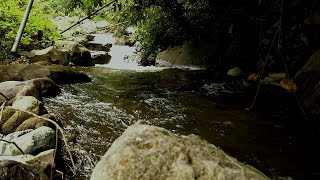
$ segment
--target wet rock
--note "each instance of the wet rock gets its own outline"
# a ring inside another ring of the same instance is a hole
[[[21,97],[17,97],[16,101],[12,104],[12,107],[17,109],[25,111],[29,111],[36,114],[40,114],[40,113],[43,109],[43,105],[41,101],[37,100],[35,97],[31,96],[19,96]]]
[[[95,37],[95,35],[89,34],[87,34],[86,37],[88,40],[89,41],[94,41]]]
[[[185,136],[176,135],[169,131],[159,127],[144,125],[133,125],[128,128],[111,146],[94,169],[91,178],[93,180],[116,179],[244,179],[270,179],[251,166],[243,164],[238,161],[234,158],[229,156],[220,149],[195,135]]]
[[[39,128],[15,138],[11,138],[10,141],[15,142],[20,149],[26,154],[28,154],[35,155],[43,151],[45,151],[51,149],[55,147],[55,131],[48,127],[44,126],[43,126]],[[23,154],[22,153],[22,152],[17,149],[15,145],[11,143],[1,142],[0,143],[0,148],[1,146],[0,155],[14,156]],[[5,138],[12,136],[13,135],[9,134]]]
[[[240,76],[242,72],[242,70],[238,67],[237,67],[230,69],[227,73],[228,76],[237,77],[235,76]]]
[[[54,81],[49,78],[45,77],[43,78],[38,78],[26,81],[26,84],[36,89],[36,90],[39,94],[42,97],[55,96],[59,94],[60,93],[60,89],[59,88],[55,83]],[[28,92],[28,89],[26,89],[27,92],[25,92],[24,88],[18,93],[22,93],[19,95],[24,96],[22,95],[27,96],[32,94]],[[36,97],[35,95],[34,97]]]
[[[2,127],[2,132],[5,134],[13,133],[19,125],[25,121],[27,119],[31,117],[28,113],[17,111],[6,121],[5,121]]]
[[[53,128],[56,127],[53,124],[38,117],[32,117],[28,119],[27,119],[20,124],[16,129],[16,131],[21,131],[29,129],[36,129],[40,127],[45,126]],[[53,116],[46,114],[47,115],[42,115],[42,117],[47,118],[53,120],[54,120]]]
[[[50,74],[47,76],[51,79],[56,83],[59,84],[65,84],[80,83],[91,82],[91,80],[87,75],[74,70],[68,67],[60,66],[50,66]]]
[[[89,42],[87,46],[88,49],[94,51],[102,51],[109,52],[111,47],[112,47],[112,44],[102,44],[94,42]]]
[[[0,158],[0,179],[5,180],[25,180],[30,179],[49,180],[50,178],[49,174],[50,170],[50,167],[46,164],[39,162],[32,163],[32,164],[24,162],[20,162],[15,160],[11,160],[7,157],[3,158]],[[18,159],[19,161],[19,158],[15,158]]]
[[[76,66],[92,66],[94,65],[92,60],[91,57],[90,51],[87,48],[80,44],[76,42],[71,42],[63,44],[61,48],[58,48],[69,53],[70,55],[70,61],[68,61],[72,63]]]
[[[91,55],[94,63],[97,64],[108,64],[110,62],[111,58],[111,57],[107,52],[101,51],[95,51],[97,52],[92,52]]]

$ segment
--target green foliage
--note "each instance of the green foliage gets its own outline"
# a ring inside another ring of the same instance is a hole
[[[55,29],[55,25],[50,21],[50,15],[52,12],[49,5],[44,2],[39,2],[38,4],[36,0],[29,16],[28,22],[24,30],[23,36],[20,42],[20,48],[28,50],[35,48],[42,48],[48,46],[51,42],[51,41],[60,36]],[[22,0],[0,0],[0,55],[0,59],[6,58],[14,41],[16,34],[25,11],[28,1]]]
[[[126,26],[136,26],[137,29],[134,38],[141,42],[144,55],[146,56],[148,60],[154,60],[156,54],[161,50],[163,50],[170,46],[181,45],[185,40],[193,42],[215,38],[217,34],[217,29],[214,5],[212,1],[208,0],[173,0],[169,1],[165,0],[118,0],[117,9],[115,13],[108,17],[114,22],[128,22]]]
[[[124,27],[135,26],[136,30],[134,37],[137,40],[141,42],[144,55],[146,56],[148,60],[153,60],[157,52],[170,46],[181,45],[185,40],[192,41],[198,41],[202,39],[215,38],[217,30],[214,5],[212,0],[140,0],[118,0],[111,7],[104,10],[104,15],[99,14],[99,17],[103,16],[114,24],[124,23]],[[81,8],[89,14],[95,9],[112,1],[113,0],[59,0],[66,5],[65,11]]]

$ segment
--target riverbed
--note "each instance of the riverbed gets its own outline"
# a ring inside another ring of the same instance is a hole
[[[71,145],[77,158],[78,174],[76,179],[85,179],[89,177],[95,165],[107,150],[115,139],[119,137],[128,126],[138,122],[163,127],[180,134],[196,134],[213,144],[221,148],[230,155],[235,157],[241,161],[252,165],[274,179],[312,179],[319,176],[317,163],[319,159],[319,148],[315,146],[318,135],[317,128],[308,124],[298,112],[292,112],[278,101],[269,100],[258,102],[257,106],[252,112],[245,109],[250,106],[254,95],[240,95],[233,89],[228,87],[228,82],[205,82],[198,88],[190,89],[158,88],[157,79],[165,68],[151,67],[141,67],[137,64],[131,63],[124,65],[123,55],[135,53],[130,47],[113,46],[110,53],[113,60],[107,65],[101,65],[94,67],[80,69],[91,77],[92,83],[65,85],[61,86],[62,92],[58,97],[45,99],[45,105],[49,112],[62,122],[67,132],[78,134],[76,142]],[[186,71],[203,71],[203,69],[193,68]]]

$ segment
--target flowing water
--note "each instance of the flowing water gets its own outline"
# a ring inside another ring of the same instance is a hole
[[[293,118],[288,111],[278,109],[285,109],[274,101],[262,103],[253,111],[245,111],[253,97],[235,96],[233,89],[228,87],[228,83],[204,83],[200,88],[191,90],[184,90],[157,88],[157,81],[163,69],[154,67],[139,67],[135,62],[127,63],[123,61],[124,54],[134,54],[133,48],[117,46],[113,46],[111,50],[112,60],[108,65],[101,65],[97,67],[85,68],[81,69],[93,79],[90,83],[66,85],[61,86],[62,93],[54,98],[46,98],[45,103],[48,111],[54,114],[63,124],[67,132],[78,133],[77,142],[71,145],[77,158],[77,165],[79,169],[77,179],[85,179],[90,176],[94,166],[107,150],[115,139],[123,133],[127,126],[139,122],[159,126],[180,134],[196,134],[221,148],[229,154],[246,163],[251,164],[271,177],[281,179],[312,179],[319,176],[319,168],[316,163],[319,158],[312,155],[317,153],[319,149],[314,145],[317,138],[314,127],[302,127],[298,124],[304,119]]]

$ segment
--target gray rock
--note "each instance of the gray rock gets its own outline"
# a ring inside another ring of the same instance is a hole
[[[87,48],[93,51],[102,51],[109,52],[111,47],[112,47],[112,44],[102,44],[94,42],[89,42],[87,46]]]
[[[144,125],[133,125],[126,130],[112,145],[94,169],[91,178],[92,180],[129,179],[208,179],[236,179],[240,180],[253,179],[257,179],[261,180],[269,178],[251,166],[243,164],[228,155],[218,148],[194,135],[186,136],[182,136],[176,135],[171,132],[159,127]]]
[[[230,69],[227,73],[228,76],[234,76],[232,77],[240,76],[242,72],[242,70],[238,67],[237,67]]]
[[[111,57],[107,52],[101,51],[95,51],[97,52],[92,52],[91,55],[94,63],[97,64],[108,64],[110,62],[111,58]]]
[[[42,102],[36,99],[35,97],[31,96],[18,96],[16,100],[12,105],[12,107],[20,110],[29,111],[36,114],[40,114],[41,110],[43,110],[43,106]]]
[[[39,50],[33,50],[31,51],[29,56],[30,58],[30,62],[32,62],[32,63],[44,61],[49,62],[54,64],[58,64],[67,65],[70,60],[70,56],[68,52],[66,51],[59,50],[52,46],[45,49]]]
[[[34,158],[43,162],[45,162],[49,164],[53,167],[54,165],[54,159],[55,149],[52,149],[45,151],[38,154],[38,155]]]
[[[29,154],[34,155],[47,150],[51,149],[55,147],[55,131],[48,127],[44,126],[41,127],[28,133],[22,135],[11,140],[11,141],[15,142],[20,149],[26,154]],[[0,155],[13,156],[22,154],[23,153],[19,151],[14,144],[10,143],[2,142],[0,142]],[[5,137],[10,136],[12,136],[10,134]]]
[[[160,64],[161,60],[163,65],[169,64],[170,66],[174,65],[193,66],[197,66],[206,67],[206,66],[214,63],[213,60],[216,55],[215,51],[216,52],[214,43],[204,43],[194,44],[190,42],[184,42],[183,46],[177,46],[172,48],[168,48],[168,49],[158,54],[156,58],[156,64]],[[169,62],[167,63],[163,63],[163,61]]]
[[[93,66],[94,64],[91,58],[91,55],[89,50],[85,47],[77,42],[71,41],[70,42],[63,44],[62,44],[61,48],[59,48],[60,50],[68,52],[70,55],[70,61],[67,63],[71,62],[76,66]]]

